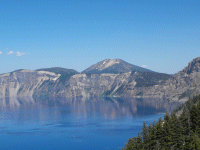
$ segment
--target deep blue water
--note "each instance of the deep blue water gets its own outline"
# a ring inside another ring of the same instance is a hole
[[[0,112],[0,149],[17,149],[21,150],[26,149],[30,150],[41,149],[62,149],[85,150],[115,150],[123,148],[128,139],[134,136],[137,136],[142,127],[143,121],[144,121],[148,124],[158,120],[158,118],[163,117],[166,110],[172,111],[179,104],[170,104],[166,101],[159,99],[128,99],[122,98],[118,99],[108,98],[104,99],[100,98],[89,98],[85,99],[79,98],[74,99],[52,98],[40,98],[35,99],[29,98],[0,98],[0,103],[1,107]]]

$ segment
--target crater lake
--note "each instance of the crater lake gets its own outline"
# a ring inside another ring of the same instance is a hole
[[[41,98],[23,97],[19,98],[13,97],[4,97],[0,99],[0,149],[13,149],[20,150],[27,149],[32,150],[39,149],[43,150],[44,149],[50,150],[57,149],[90,150],[115,150],[123,148],[128,139],[138,135],[141,130],[143,122],[144,121],[148,124],[164,116],[166,111],[172,112],[181,103],[170,103],[168,100],[147,98],[148,99],[136,98],[83,98]]]

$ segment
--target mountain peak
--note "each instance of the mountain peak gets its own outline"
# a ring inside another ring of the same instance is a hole
[[[133,71],[149,72],[153,72],[149,70],[141,67],[130,64],[126,62],[121,59],[106,59],[102,61],[101,61],[96,64],[93,65],[82,72],[83,73],[87,73],[85,74],[90,73],[94,74],[109,73],[121,73]]]
[[[123,61],[120,59],[106,59],[103,61],[98,63],[99,65],[98,71],[99,69],[100,71],[111,66],[115,64],[118,64]]]
[[[200,72],[200,57],[198,57],[194,59],[188,64],[188,66],[184,68],[181,72],[183,72],[189,74],[193,73],[194,72]]]

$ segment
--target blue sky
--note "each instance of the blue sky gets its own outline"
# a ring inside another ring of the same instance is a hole
[[[28,69],[33,70],[41,68],[56,67],[62,67],[81,71],[102,60],[119,58],[129,63],[139,66],[145,65],[148,69],[159,72],[173,74],[183,69],[193,59],[200,56],[200,1],[196,0],[150,0],[114,0],[45,0],[36,0],[32,1],[28,0],[0,0],[0,62],[1,66],[0,73],[10,72],[19,69]]]

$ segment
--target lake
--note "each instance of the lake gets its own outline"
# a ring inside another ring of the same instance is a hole
[[[170,103],[166,100],[160,99],[143,99],[139,98],[135,99],[127,98],[39,98],[23,97],[19,98],[9,97],[4,98],[0,98],[0,149],[13,149],[20,150],[27,149],[31,150],[40,149],[53,149],[94,150],[115,150],[123,148],[128,139],[138,135],[138,132],[141,131],[143,120],[148,124],[158,120],[158,118],[163,117],[167,109],[170,112],[180,104],[178,103]]]

